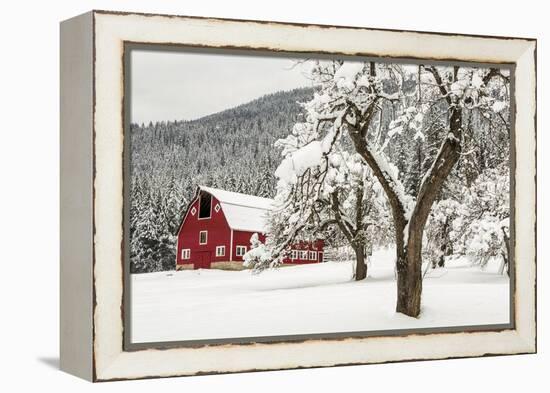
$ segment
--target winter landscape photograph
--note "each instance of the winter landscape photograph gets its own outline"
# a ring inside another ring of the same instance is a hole
[[[417,331],[459,331],[497,329],[510,326],[514,273],[513,249],[512,168],[512,69],[505,66],[342,57],[298,56],[229,50],[193,49],[167,49],[160,46],[129,50],[127,91],[129,116],[125,137],[129,188],[126,213],[129,315],[132,344],[211,340],[256,339],[282,340],[286,337],[404,334]]]

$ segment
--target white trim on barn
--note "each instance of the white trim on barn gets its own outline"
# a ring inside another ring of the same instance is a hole
[[[198,189],[195,196],[188,205],[186,211],[186,212],[181,221],[178,228],[178,233],[177,231],[178,235],[182,228],[184,223],[185,223],[190,212],[191,214],[192,209],[189,209],[189,207],[193,206],[196,201],[198,201],[199,197],[198,192],[199,191]]]
[[[240,257],[244,256],[244,255],[247,251],[247,246],[241,245],[237,245],[236,248],[236,256],[240,256]],[[238,251],[241,250],[241,251],[241,253]],[[243,250],[244,248],[244,251],[242,251]]]
[[[210,194],[217,199],[223,211],[228,224],[231,229],[250,232],[265,233],[267,221],[267,212],[273,208],[274,201],[270,199],[208,187],[199,186],[199,190]]]
[[[176,237],[176,268],[178,264],[178,255],[177,253],[179,249],[180,251],[179,243],[180,245],[180,241],[179,232],[178,230],[178,235]],[[179,259],[181,259],[180,257]]]
[[[232,261],[233,261],[233,229],[231,229],[230,236],[230,256],[229,260]]]

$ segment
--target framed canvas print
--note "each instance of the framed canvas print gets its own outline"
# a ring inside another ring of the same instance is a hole
[[[536,352],[536,43],[535,39],[495,37],[97,11],[93,11],[61,23],[61,366],[64,371],[95,381],[498,355]]]

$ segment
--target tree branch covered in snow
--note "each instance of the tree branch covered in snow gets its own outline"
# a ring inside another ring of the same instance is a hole
[[[421,275],[420,269],[424,228],[433,204],[440,195],[445,183],[461,156],[463,143],[470,136],[466,127],[472,127],[471,116],[487,116],[487,111],[497,114],[505,108],[510,97],[503,93],[503,83],[506,91],[506,76],[496,68],[487,69],[431,66],[402,66],[349,61],[315,61],[310,76],[317,85],[317,90],[312,100],[303,105],[307,121],[296,124],[291,135],[278,143],[283,149],[283,161],[275,173],[278,179],[276,199],[281,207],[276,214],[284,219],[282,227],[273,226],[281,240],[275,242],[273,257],[276,262],[284,252],[280,245],[286,247],[301,233],[313,230],[318,223],[322,228],[334,220],[345,238],[352,244],[368,226],[365,222],[355,220],[341,211],[339,198],[342,184],[332,184],[331,170],[334,157],[358,157],[384,191],[393,219],[396,247],[396,263],[398,274],[398,311],[417,316],[420,309]],[[416,180],[400,160],[390,162],[388,154],[394,159],[399,158],[395,152],[405,155],[412,142],[403,139],[412,133],[413,157],[420,166]],[[420,160],[426,143],[430,143],[431,159]],[[363,204],[355,205],[355,214],[361,215]],[[494,79],[500,80],[500,86],[493,83]]]

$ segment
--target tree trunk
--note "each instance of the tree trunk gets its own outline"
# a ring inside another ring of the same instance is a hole
[[[405,272],[398,269],[397,278],[397,302],[396,311],[415,318],[420,314],[421,297],[422,289],[422,273],[420,268],[416,268],[414,269],[407,269]],[[411,264],[408,266],[415,266],[415,264]]]
[[[450,128],[450,133],[444,142],[430,172],[420,188],[414,208],[405,230],[407,233],[396,234],[396,238],[403,237],[402,242],[406,242],[405,248],[397,250],[397,265],[398,275],[397,286],[398,294],[396,311],[416,318],[420,313],[420,303],[422,288],[422,273],[421,269],[422,259],[422,239],[425,225],[432,206],[446,178],[459,158],[460,149],[461,121],[462,113],[461,109],[456,108],[451,111]],[[398,247],[400,242],[396,241]]]
[[[452,254],[450,250],[449,225],[449,216],[447,216],[444,223],[441,233],[441,243],[440,250],[441,252],[437,263],[437,267],[445,267],[445,257]]]
[[[422,286],[422,260],[421,256],[422,250],[422,240],[423,228],[408,229],[409,237],[406,246],[397,251],[397,300],[396,311],[412,317],[417,317],[420,313]]]
[[[445,252],[443,249],[442,252],[437,263],[437,267],[441,268],[445,267]]]
[[[397,301],[396,311],[416,318],[420,313],[420,307],[422,287],[422,237],[425,224],[432,206],[442,187],[445,180],[460,157],[462,130],[462,109],[452,100],[435,66],[428,69],[433,75],[442,95],[449,105],[450,117],[449,132],[442,144],[439,152],[420,186],[414,207],[411,212],[407,212],[394,187],[393,180],[380,166],[367,144],[366,137],[371,119],[375,111],[377,99],[373,101],[364,113],[350,105],[350,109],[356,118],[362,118],[363,123],[360,127],[347,121],[348,131],[356,150],[370,167],[384,190],[391,208],[394,224],[396,245]],[[492,68],[490,73],[484,77],[484,82],[488,80],[494,72]],[[456,66],[455,71],[455,81],[458,70]]]
[[[365,248],[364,246],[354,247],[354,249],[356,257],[356,261],[355,280],[358,281],[365,279],[367,276],[367,268],[365,252]]]

